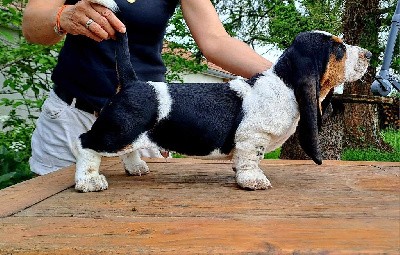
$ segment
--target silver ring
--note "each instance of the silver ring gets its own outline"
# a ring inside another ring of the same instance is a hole
[[[93,19],[89,19],[86,23],[85,25],[88,30],[89,28],[89,26],[95,21]]]

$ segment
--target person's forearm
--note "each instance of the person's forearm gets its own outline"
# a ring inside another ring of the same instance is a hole
[[[259,55],[251,48],[246,44],[238,39],[226,36],[219,38],[215,41],[209,44],[213,44],[213,46],[209,46],[206,52],[204,52],[206,58],[213,63],[232,73],[246,78],[250,78],[254,75],[262,72],[268,69],[272,66],[271,62]]]
[[[111,9],[115,9],[117,5],[107,7],[93,3],[87,0],[80,0],[74,5],[63,5],[66,0],[29,0],[28,4],[25,9],[24,13],[22,29],[24,35],[29,42],[48,45],[54,44],[60,41],[64,37],[57,34],[54,28],[57,22],[58,32],[68,33],[74,35],[82,35],[92,39],[98,42],[112,38],[115,38],[116,31],[123,33],[127,32],[125,26],[115,15]]]
[[[56,16],[59,9],[62,4],[60,2],[60,6],[56,3],[48,4],[52,2],[42,2],[39,7],[37,2],[31,6],[28,5],[24,12],[23,18],[22,27],[23,34],[27,41],[32,43],[36,43],[46,45],[51,45],[56,43],[60,41],[63,37],[58,35],[54,30],[54,27],[56,23]]]

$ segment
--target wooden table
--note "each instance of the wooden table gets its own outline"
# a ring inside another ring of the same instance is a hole
[[[310,161],[265,160],[260,165],[271,181],[274,188],[263,191],[246,191],[238,188],[234,180],[234,175],[229,161],[210,161],[187,159],[148,160],[151,171],[149,175],[137,177],[126,176],[117,158],[103,159],[102,170],[109,182],[109,189],[103,192],[79,193],[73,189],[74,168],[70,167],[48,175],[39,177],[0,191],[0,254],[199,254],[399,254],[400,230],[400,163],[326,161],[319,167]]]

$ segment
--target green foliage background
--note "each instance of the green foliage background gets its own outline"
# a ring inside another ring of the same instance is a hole
[[[56,62],[56,55],[60,47],[60,44],[50,47],[28,44],[24,39],[20,30],[22,17],[22,10],[25,2],[19,2],[3,1],[3,5],[0,10],[0,73],[5,79],[1,89],[1,94],[10,96],[0,98],[0,107],[9,109],[7,116],[2,116],[0,125],[3,127],[0,133],[0,188],[2,188],[30,178],[34,175],[29,170],[28,160],[31,153],[30,141],[32,133],[34,129],[36,117],[42,105],[48,91],[51,85],[50,78],[50,73]]]

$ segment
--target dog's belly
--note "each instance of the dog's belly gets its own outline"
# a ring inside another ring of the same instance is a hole
[[[172,151],[191,156],[206,156],[212,154],[212,152],[219,151],[219,154],[229,154],[234,146],[234,136],[236,128],[231,125],[222,127],[218,127],[211,122],[204,120],[191,121],[187,120],[183,123],[175,120],[165,120],[156,125],[153,129],[148,132],[149,139],[160,147]]]

